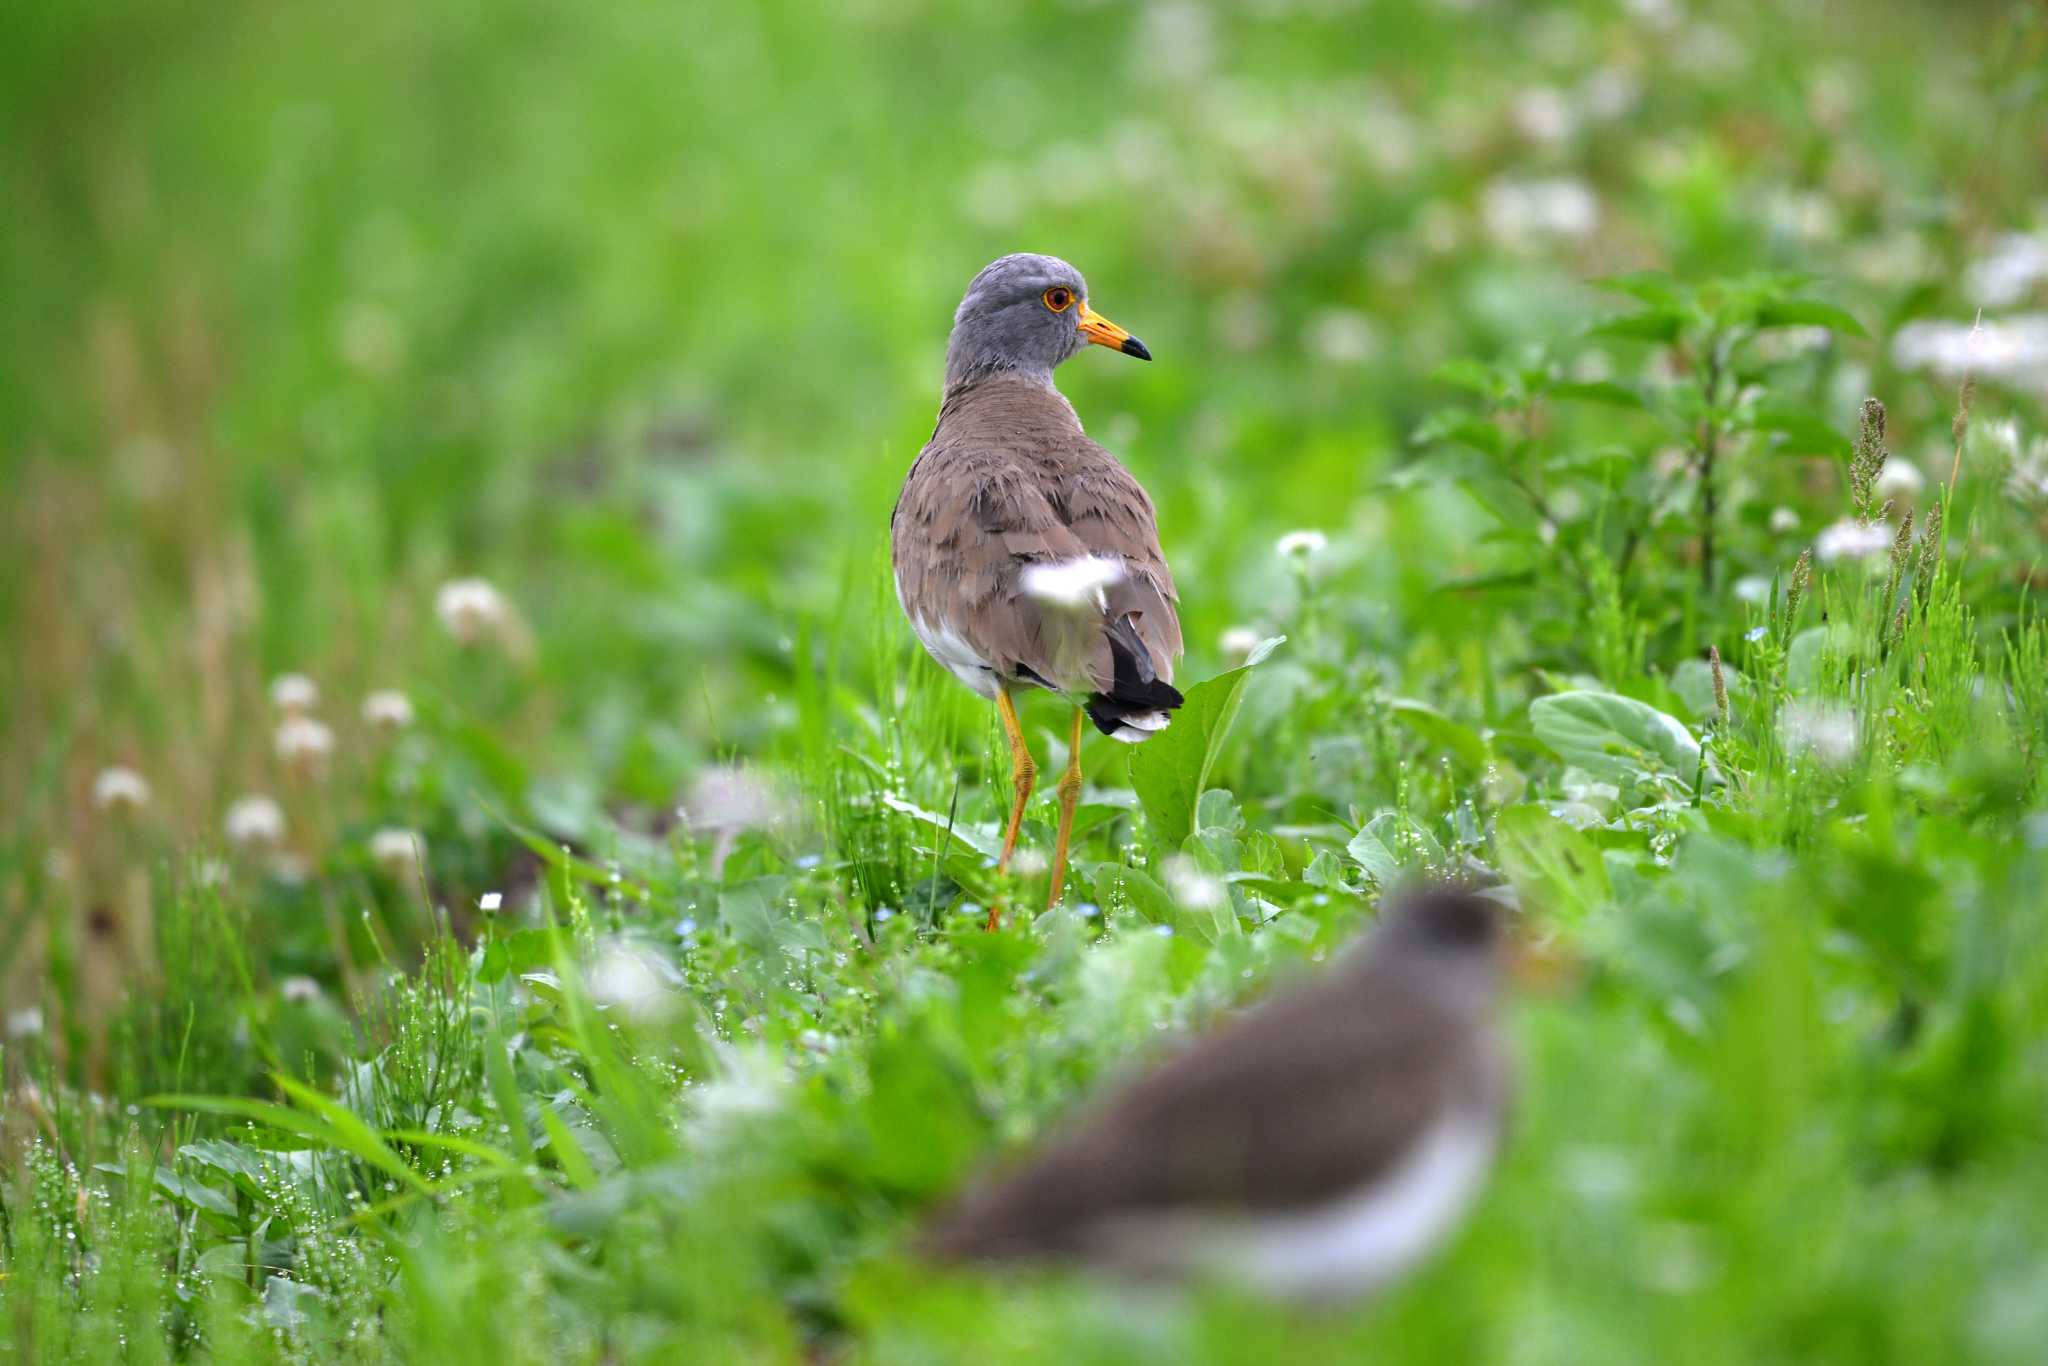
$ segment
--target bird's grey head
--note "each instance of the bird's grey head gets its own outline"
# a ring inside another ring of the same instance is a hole
[[[1509,939],[1503,907],[1477,892],[1450,887],[1438,887],[1405,894],[1388,903],[1373,937],[1374,957],[1397,956],[1442,982],[1447,988],[1489,998],[1497,987],[1509,957]]]
[[[1090,308],[1085,281],[1077,269],[1057,257],[1019,252],[999,258],[978,272],[958,307],[948,349],[946,385],[949,391],[996,373],[1013,373],[1050,386],[1053,369],[1092,342],[1149,361],[1150,351],[1134,337]]]

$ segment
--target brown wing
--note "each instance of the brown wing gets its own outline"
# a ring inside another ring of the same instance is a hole
[[[1366,966],[1257,1009],[1111,1096],[1103,1106],[1006,1178],[973,1192],[932,1226],[926,1247],[940,1256],[998,1258],[1082,1252],[1105,1217],[1158,1209],[1296,1208],[1329,1199],[1371,1180],[1397,1162],[1451,1098],[1483,1102],[1495,1085],[1489,1038],[1393,973]],[[1370,993],[1376,1008],[1360,1011],[1355,993]]]
[[[905,610],[925,622],[947,625],[1005,677],[1034,680],[1077,692],[1109,689],[1113,676],[1112,652],[1102,624],[1127,617],[1146,648],[1157,676],[1168,681],[1182,647],[1174,582],[1160,550],[1152,501],[1127,470],[1083,434],[1063,398],[1034,384],[992,381],[949,399],[932,440],[912,467],[892,518],[892,561]],[[1116,557],[1125,566],[1124,580],[1106,591],[1108,611],[1077,639],[1070,618],[1044,608],[1024,592],[1020,580],[1026,566],[1091,555]]]

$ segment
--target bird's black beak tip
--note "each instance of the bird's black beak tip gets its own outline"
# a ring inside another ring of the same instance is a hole
[[[1148,348],[1137,337],[1126,337],[1122,342],[1119,348],[1123,354],[1131,356],[1141,360],[1148,361],[1152,360],[1152,355]]]

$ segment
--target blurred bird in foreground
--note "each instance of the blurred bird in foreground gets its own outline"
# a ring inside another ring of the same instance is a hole
[[[996,1181],[971,1190],[927,1229],[922,1250],[937,1259],[985,1262],[1079,1262],[1131,1276],[1216,1278],[1287,1300],[1330,1301],[1371,1291],[1408,1270],[1452,1232],[1495,1162],[1509,1091],[1506,1057],[1493,1020],[1507,950],[1501,908],[1478,894],[1446,889],[1414,894],[1393,904],[1361,947],[1310,983],[1266,1002],[1102,1098],[1085,1117]]]
[[[1000,258],[977,274],[958,308],[948,350],[944,395],[934,433],[909,471],[892,517],[892,565],[900,603],[926,650],[968,686],[995,703],[1013,757],[1014,795],[997,866],[1006,873],[1037,773],[1011,695],[1022,686],[1059,692],[1075,703],[1066,769],[1058,784],[1059,816],[1048,904],[1056,906],[1062,893],[1074,812],[1082,786],[1080,763],[1083,715],[1106,735],[1136,744],[1167,725],[1183,698],[1170,682],[1182,646],[1175,585],[1160,548],[1151,499],[1125,468],[1085,434],[1073,408],[1052,384],[1053,369],[1092,343],[1149,361],[1146,346],[1090,308],[1085,280],[1070,264],[1048,255],[1016,254]]]

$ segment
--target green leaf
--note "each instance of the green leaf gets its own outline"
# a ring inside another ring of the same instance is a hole
[[[1274,637],[1259,644],[1243,665],[1191,687],[1169,726],[1133,751],[1130,766],[1133,785],[1152,825],[1153,836],[1164,846],[1178,848],[1194,828],[1196,807],[1238,707],[1251,670],[1271,654],[1286,637]]]
[[[1587,335],[1668,343],[1677,341],[1685,324],[1682,314],[1674,310],[1654,309],[1649,311],[1609,318],[1587,328]]]
[[[1564,761],[1598,777],[1620,782],[1659,772],[1674,776],[1689,788],[1697,774],[1701,747],[1688,729],[1675,718],[1635,699],[1606,692],[1570,691],[1538,698],[1530,704],[1530,719],[1536,735]]]
[[[1489,758],[1488,746],[1483,738],[1470,727],[1453,720],[1431,705],[1415,699],[1395,698],[1388,703],[1393,715],[1411,728],[1425,741],[1438,748],[1453,753],[1466,767],[1483,769]]]
[[[1382,889],[1393,884],[1404,866],[1420,861],[1431,865],[1443,862],[1443,851],[1437,841],[1410,818],[1394,811],[1382,811],[1366,823],[1347,845],[1347,852]]]
[[[1610,889],[1601,853],[1586,836],[1536,805],[1519,805],[1501,809],[1495,824],[1495,848],[1499,864],[1528,906],[1540,906],[1572,919],[1579,919],[1609,900]]]
[[[974,853],[993,860],[1000,854],[1000,842],[972,827],[932,812],[891,793],[883,792],[880,797],[882,803],[890,809],[923,823],[947,835],[954,841]]]
[[[1804,326],[1819,325],[1840,333],[1858,337],[1868,337],[1868,332],[1855,317],[1842,308],[1822,301],[1810,299],[1776,299],[1760,304],[1755,315],[1758,327]]]
[[[1631,409],[1642,410],[1646,405],[1644,399],[1634,390],[1613,381],[1568,381],[1548,385],[1547,392],[1551,398],[1584,401]]]
[[[1738,414],[1737,425],[1743,429],[1776,434],[1782,439],[1776,444],[1779,451],[1798,454],[1810,453],[1836,455],[1847,452],[1850,441],[1818,414],[1795,408],[1761,405]]]

